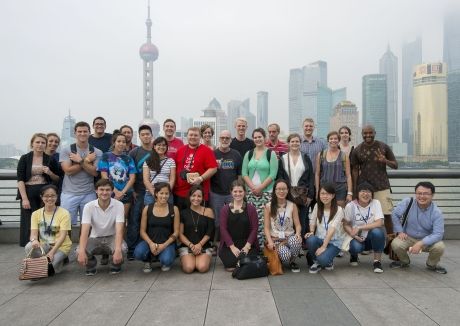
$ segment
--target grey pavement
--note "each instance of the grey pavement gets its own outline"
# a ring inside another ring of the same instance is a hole
[[[18,280],[18,266],[24,255],[23,249],[15,245],[0,244],[0,325],[202,325],[377,325],[388,323],[399,325],[460,325],[460,240],[446,241],[447,251],[441,262],[448,270],[448,274],[440,275],[425,269],[426,254],[412,256],[411,268],[390,270],[388,260],[384,259],[384,274],[374,274],[371,267],[372,256],[361,256],[359,267],[348,266],[349,255],[336,259],[335,271],[322,271],[315,275],[308,273],[305,259],[300,260],[302,271],[297,274],[285,269],[285,275],[242,281],[234,280],[224,269],[219,259],[214,259],[209,273],[187,275],[181,272],[178,258],[170,272],[161,272],[158,265],[150,274],[143,274],[141,262],[126,262],[121,273],[117,275],[109,275],[107,266],[100,266],[96,275],[91,277],[84,276],[84,269],[74,263],[69,264],[62,273],[49,279],[32,282]]]

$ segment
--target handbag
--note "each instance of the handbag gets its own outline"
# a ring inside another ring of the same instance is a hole
[[[283,274],[283,270],[281,262],[276,249],[274,250],[268,248],[266,243],[264,247],[263,252],[264,256],[267,258],[267,263],[268,269],[271,275],[281,275]]]
[[[290,193],[292,197],[293,201],[296,205],[301,205],[303,206],[307,204],[308,198],[308,188],[304,186],[292,186],[290,189]],[[291,179],[290,158],[289,153],[288,152],[287,156],[288,164],[288,174],[290,181]]]
[[[256,278],[262,277],[266,277],[269,273],[267,265],[267,262],[265,258],[258,255],[247,255],[243,254],[245,255],[241,255],[238,261],[237,266],[233,272],[231,277],[241,280]]]
[[[42,247],[40,247],[42,256],[37,258],[31,258],[31,253],[32,255],[33,247],[29,252],[22,262],[19,273],[19,280],[27,280],[45,278],[50,276],[54,276],[55,272],[54,268],[50,260],[46,255]]]
[[[391,245],[392,241],[396,238],[396,233],[392,233],[387,235],[387,241],[386,245],[384,249],[384,253],[388,255],[390,259],[395,261],[399,261],[399,257],[393,251]],[[407,207],[402,217],[402,222],[401,224],[403,228],[403,230],[407,221],[408,214],[413,202],[413,198],[412,196]]]

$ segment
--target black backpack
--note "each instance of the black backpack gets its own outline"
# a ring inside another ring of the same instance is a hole
[[[268,149],[267,148],[266,155],[267,160],[270,164],[272,150]],[[248,153],[248,161],[250,161],[253,156],[254,152],[254,149],[251,149]]]

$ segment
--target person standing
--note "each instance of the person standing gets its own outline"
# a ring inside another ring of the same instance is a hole
[[[289,151],[288,144],[282,141],[278,138],[280,131],[280,126],[276,123],[271,123],[268,127],[268,139],[265,145],[268,148],[276,153],[278,159],[284,154],[288,152]]]
[[[181,139],[175,137],[176,129],[176,124],[174,120],[169,118],[164,121],[163,126],[164,137],[165,137],[168,143],[168,147],[167,156],[175,161],[177,152],[184,144]]]
[[[143,180],[143,165],[150,156],[153,147],[152,144],[152,131],[150,126],[146,125],[141,125],[138,130],[139,137],[142,145],[135,148],[128,155],[133,159],[136,170],[136,178],[134,183],[133,202],[128,221],[126,239],[128,250],[128,260],[134,260],[134,255],[133,255],[135,247],[139,241],[140,220],[142,211],[144,205],[145,187]]]
[[[357,185],[363,182],[368,182],[374,189],[374,199],[380,200],[384,217],[384,221],[387,234],[393,233],[391,215],[393,207],[389,180],[386,169],[387,166],[393,169],[397,169],[398,165],[394,155],[390,147],[386,144],[375,139],[376,134],[375,129],[372,125],[365,125],[362,130],[363,142],[354,149],[351,154],[352,179],[354,199],[358,197],[357,189]]]
[[[316,162],[317,154],[327,149],[327,144],[325,140],[317,137],[313,135],[315,128],[315,124],[313,118],[306,118],[303,123],[304,134],[301,142],[301,146],[300,150],[302,153],[306,153],[309,157],[312,163]],[[316,168],[316,164],[313,164],[313,174],[315,174]]]
[[[446,268],[439,265],[440,260],[445,250],[445,246],[442,240],[444,233],[444,219],[441,211],[433,201],[433,197],[435,193],[435,186],[430,182],[424,181],[418,183],[415,187],[415,201],[410,207],[405,225],[403,227],[401,219],[409,204],[410,200],[409,198],[402,200],[393,211],[392,215],[394,230],[398,236],[392,241],[391,246],[393,250],[397,255],[400,261],[393,261],[390,265],[391,268],[408,267],[410,263],[410,259],[408,253],[417,255],[423,252],[429,252],[426,262],[427,269],[441,274],[447,274]]]
[[[255,146],[254,141],[246,137],[247,125],[247,119],[240,117],[235,120],[236,137],[231,140],[230,148],[237,150],[240,154],[242,158],[249,150],[254,149]]]
[[[105,132],[106,128],[106,120],[100,116],[93,119],[93,125],[94,133],[89,136],[88,142],[93,146],[99,149],[103,153],[108,152],[112,144],[112,134]]]
[[[124,154],[128,155],[130,151],[137,147],[139,147],[138,146],[132,143],[133,134],[133,130],[131,126],[127,125],[124,125],[120,127],[120,133],[124,135],[126,139],[126,145],[124,151],[123,149],[123,154]]]
[[[89,144],[88,141],[90,133],[90,127],[88,123],[82,121],[76,123],[74,129],[77,142],[64,148],[60,151],[60,160],[61,166],[65,174],[63,182],[61,197],[61,206],[70,212],[72,225],[77,225],[78,221],[78,217],[83,211],[83,207],[89,202],[96,199],[94,184],[94,179],[98,174],[96,169],[98,162],[102,155],[101,150]]]

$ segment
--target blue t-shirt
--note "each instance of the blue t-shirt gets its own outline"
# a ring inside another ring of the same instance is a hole
[[[98,164],[97,170],[101,172],[107,172],[109,180],[113,182],[116,189],[122,191],[129,180],[129,174],[135,174],[136,170],[133,159],[128,155],[123,154],[119,155],[116,155],[112,152],[108,152],[103,154]],[[132,192],[132,189],[128,190]]]

